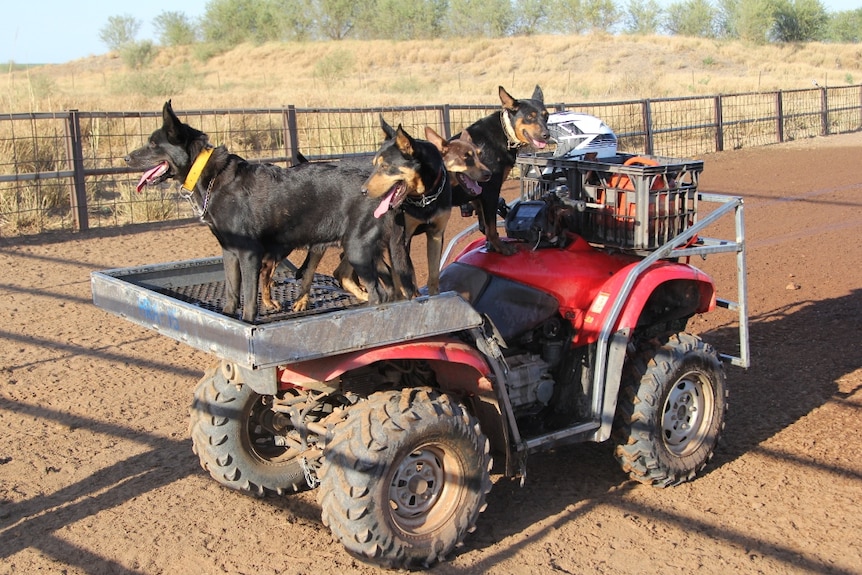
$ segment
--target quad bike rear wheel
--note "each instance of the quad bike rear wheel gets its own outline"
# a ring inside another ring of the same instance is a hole
[[[669,337],[663,345],[645,343],[640,351],[630,357],[621,387],[614,429],[615,455],[624,470],[636,481],[661,487],[677,484],[694,478],[712,457],[722,431],[727,407],[727,389],[723,366],[715,350],[694,335],[679,333]]]
[[[308,486],[298,450],[287,446],[285,439],[293,429],[287,418],[272,411],[268,406],[273,396],[259,395],[246,385],[231,383],[225,376],[218,362],[205,373],[198,384],[190,410],[189,430],[192,440],[194,453],[198,455],[201,465],[218,482],[227,487],[259,496],[271,494],[281,495],[302,490]]]
[[[422,568],[443,559],[473,529],[491,486],[489,472],[491,465],[488,440],[480,431],[478,421],[453,399],[426,388],[378,392],[348,409],[346,418],[336,426],[324,451],[324,460],[319,471],[320,489],[318,494],[323,521],[349,552],[363,559],[392,568]]]

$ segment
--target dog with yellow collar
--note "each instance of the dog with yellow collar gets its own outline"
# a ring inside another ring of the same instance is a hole
[[[334,163],[305,163],[286,169],[275,165],[251,163],[223,147],[211,145],[206,134],[180,121],[168,100],[162,110],[162,126],[153,132],[145,145],[129,153],[125,159],[129,167],[144,170],[136,189],[159,184],[170,179],[180,182],[201,221],[208,225],[222,249],[226,279],[222,313],[233,316],[242,307],[241,319],[252,324],[258,321],[258,284],[271,281],[271,268],[297,248],[341,243],[346,257],[369,292],[369,303],[375,304],[392,299],[391,291],[378,281],[377,264],[381,256],[381,241],[386,223],[384,218],[376,218],[374,212],[380,202],[363,194],[362,189],[369,171],[367,167]],[[263,285],[263,303],[268,309],[279,310],[282,304],[269,299],[269,285]],[[303,279],[300,298],[310,290],[311,277]]]

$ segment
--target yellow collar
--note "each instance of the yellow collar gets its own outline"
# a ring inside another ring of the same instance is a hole
[[[202,172],[214,150],[214,148],[205,148],[198,154],[184,182],[182,188],[190,192],[193,191]]]

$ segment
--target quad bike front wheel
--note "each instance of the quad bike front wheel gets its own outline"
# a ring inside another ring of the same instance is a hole
[[[324,451],[318,498],[322,508],[323,521],[349,552],[363,559],[391,568],[422,568],[443,559],[474,527],[491,486],[489,471],[491,466],[488,440],[481,432],[477,420],[452,398],[426,388],[379,392],[349,408],[345,419],[336,426]]]
[[[201,465],[218,482],[227,487],[259,496],[270,494],[280,495],[301,490],[308,487],[298,450],[285,441],[293,429],[287,418],[273,412],[267,405],[273,396],[259,395],[246,385],[238,385],[227,380],[220,366],[217,362],[206,373],[197,386],[190,412],[189,428],[194,452],[198,455]]]
[[[641,350],[629,357],[621,386],[614,428],[615,455],[624,470],[636,481],[661,487],[677,484],[692,479],[712,457],[722,431],[727,407],[727,388],[723,367],[715,349],[693,335],[678,332],[661,345],[644,344]]]

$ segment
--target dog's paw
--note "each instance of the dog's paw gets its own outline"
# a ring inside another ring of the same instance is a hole
[[[265,309],[270,312],[279,312],[282,310],[282,306],[280,302],[270,299],[268,300],[264,299],[262,303]]]
[[[294,302],[292,309],[293,312],[302,312],[308,309],[309,302],[309,298],[308,294],[304,295]]]
[[[345,278],[341,280],[342,289],[348,292],[361,302],[368,302],[368,292],[364,287],[348,278]]]
[[[517,248],[515,244],[501,241],[499,238],[496,242],[490,241],[490,240],[486,242],[486,247],[488,251],[493,252],[499,253],[506,256],[513,255],[517,252]]]

